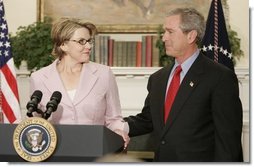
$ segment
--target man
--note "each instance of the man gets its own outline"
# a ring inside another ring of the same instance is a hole
[[[242,121],[242,107],[239,95],[238,81],[236,76],[233,71],[224,66],[214,62],[200,53],[197,43],[201,41],[204,33],[205,27],[204,17],[194,9],[185,8],[183,9],[176,9],[168,13],[164,25],[165,31],[163,35],[167,55],[175,57],[175,62],[173,66],[163,68],[150,76],[147,87],[148,92],[142,112],[134,116],[130,116],[124,119],[128,122],[130,137],[145,134],[150,132],[154,133],[156,145],[154,161],[166,162],[189,161],[206,161],[210,162],[215,161],[242,161],[242,148],[241,143]],[[176,83],[180,84],[179,89]],[[171,96],[175,93],[175,97]]]

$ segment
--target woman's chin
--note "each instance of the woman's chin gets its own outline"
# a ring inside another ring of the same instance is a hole
[[[89,63],[89,59],[87,60],[82,61],[82,63]]]
[[[84,63],[88,63],[90,60],[89,56],[84,57],[86,58],[82,58],[81,62]]]

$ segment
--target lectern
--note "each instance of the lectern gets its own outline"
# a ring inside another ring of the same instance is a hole
[[[57,146],[54,152],[50,158],[46,159],[46,161],[65,162],[89,162],[93,161],[97,158],[102,156],[106,154],[120,152],[123,148],[124,142],[122,137],[105,127],[100,125],[54,125],[57,136]],[[0,162],[16,162],[25,161],[17,154],[13,145],[13,133],[17,125],[13,124],[0,124]]]

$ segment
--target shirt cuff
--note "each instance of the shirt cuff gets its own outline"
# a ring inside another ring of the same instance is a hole
[[[124,131],[127,133],[129,133],[129,127],[128,122],[124,122]]]

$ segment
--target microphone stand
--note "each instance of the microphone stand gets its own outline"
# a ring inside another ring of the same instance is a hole
[[[27,116],[30,117],[34,117],[33,112],[35,112],[35,111],[39,114],[40,114],[43,119],[44,117],[44,112],[42,110],[38,109],[36,110],[35,110],[31,112],[27,112]]]

